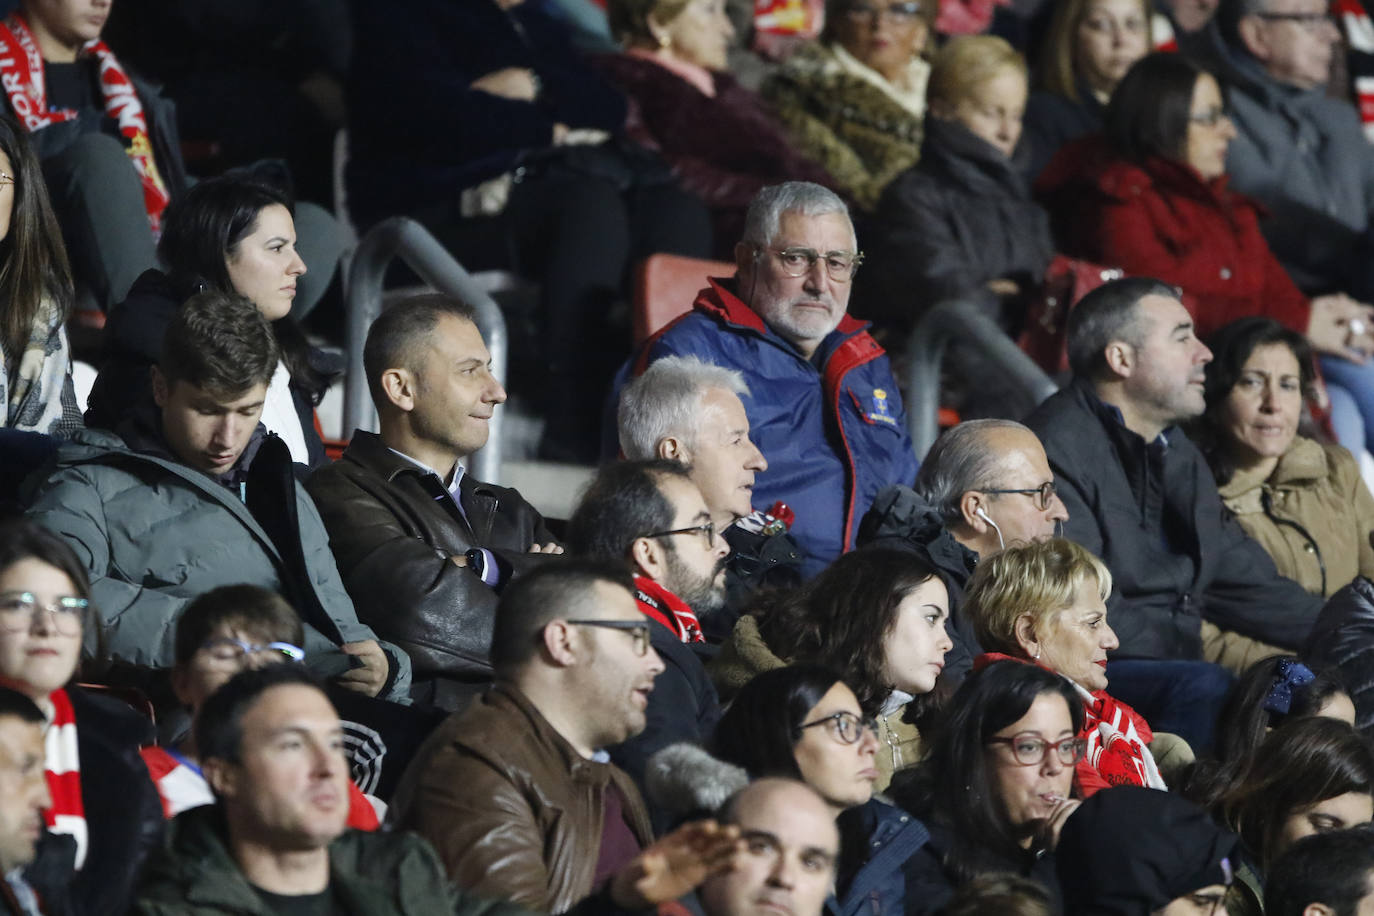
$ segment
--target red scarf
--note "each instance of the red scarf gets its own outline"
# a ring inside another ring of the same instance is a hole
[[[171,198],[156,166],[147,122],[133,84],[105,43],[97,38],[81,47],[80,56],[95,55],[99,64],[99,76],[106,114],[117,122],[120,133],[126,141],[126,150],[140,178],[145,206],[154,235],[160,234],[161,217]],[[78,111],[67,109],[49,109],[47,101],[43,59],[24,17],[17,10],[0,23],[0,81],[16,116],[30,132],[78,117]]]
[[[690,607],[676,595],[647,577],[635,576],[636,595],[641,613],[670,629],[683,643],[704,642],[704,635],[697,617]]]
[[[45,734],[45,773],[53,805],[44,812],[46,824],[51,832],[72,835],[77,842],[76,869],[82,868],[87,850],[88,835],[81,790],[79,758],[77,740],[77,727],[72,704],[65,690],[60,688],[48,696],[54,712]]]

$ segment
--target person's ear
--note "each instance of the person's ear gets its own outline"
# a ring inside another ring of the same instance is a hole
[[[982,494],[977,491],[970,490],[963,494],[958,504],[963,523],[977,534],[984,534],[991,530],[983,515],[978,514],[981,508],[985,513],[985,500]]]
[[[541,633],[544,650],[552,661],[563,667],[570,667],[576,664],[579,654],[579,647],[575,633],[576,627],[565,620],[555,619],[546,625]]]
[[[380,378],[381,388],[389,402],[398,409],[404,412],[410,412],[414,410],[416,405],[417,388],[415,376],[406,368],[391,368],[384,371]]]
[[[1258,60],[1266,64],[1272,55],[1264,24],[1259,16],[1252,15],[1243,17],[1237,22],[1237,33],[1245,49]]]
[[[1119,340],[1113,340],[1105,347],[1104,354],[1106,365],[1114,374],[1123,378],[1128,378],[1134,373],[1136,362],[1135,348],[1129,343]]]
[[[216,797],[231,798],[236,797],[239,780],[239,769],[238,765],[219,758],[203,758],[200,762],[201,772],[207,783]]]
[[[1036,635],[1035,622],[1033,617],[1029,614],[1021,614],[1016,619],[1013,625],[1013,633],[1017,643],[1028,657],[1038,659],[1040,655],[1040,642]]]
[[[1322,903],[1313,903],[1307,905],[1302,912],[1302,916],[1335,916],[1336,911],[1332,908]]]
[[[157,366],[151,366],[150,371],[150,377],[153,395],[156,406],[160,408],[165,408],[170,395],[170,388],[165,377]]]
[[[669,435],[660,440],[657,445],[656,454],[658,458],[676,461],[685,465],[690,463],[689,453],[681,439]]]
[[[755,244],[742,241],[736,244],[734,251],[737,273],[742,276],[747,274],[751,276],[755,269],[760,256],[760,250]]]
[[[671,35],[666,24],[661,23],[651,14],[644,19],[648,33],[658,48],[665,51],[670,48],[672,44]]]
[[[666,549],[660,539],[640,537],[633,542],[630,548],[630,560],[640,573],[650,579],[661,581],[663,575],[666,571]]]

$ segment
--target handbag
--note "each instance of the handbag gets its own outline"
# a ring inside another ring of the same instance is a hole
[[[1085,295],[1107,282],[1124,276],[1124,271],[1083,260],[1056,254],[1047,268],[1039,297],[1030,303],[1018,342],[1021,349],[1049,375],[1054,376],[1068,371],[1067,346],[1067,320],[1070,311]]]

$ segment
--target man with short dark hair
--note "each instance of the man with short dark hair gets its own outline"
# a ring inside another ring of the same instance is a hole
[[[561,552],[538,512],[515,491],[479,481],[466,474],[462,462],[487,443],[489,418],[506,399],[470,307],[450,297],[435,294],[414,297],[385,310],[369,329],[363,361],[380,422],[380,434],[357,430],[339,462],[318,469],[306,483],[330,532],[330,544],[361,620],[408,652],[415,667],[413,699],[452,710],[491,680],[487,655],[498,596],[511,577],[541,561],[539,554]]]
[[[206,291],[187,301],[169,325],[153,380],[156,407],[137,411],[112,434],[88,429],[58,451],[55,468],[45,480],[33,481],[28,515],[69,541],[90,571],[92,604],[100,610],[107,653],[115,662],[146,669],[169,669],[174,661],[174,622],[191,599],[215,586],[247,582],[281,592],[304,620],[306,662],[345,686],[370,696],[403,697],[408,694],[409,660],[397,648],[380,646],[372,630],[359,622],[343,587],[316,508],[294,477],[288,449],[258,423],[278,353],[271,327],[251,301],[237,295]]]
[[[885,484],[912,482],[917,466],[900,396],[885,352],[867,332],[867,324],[847,315],[852,279],[862,260],[847,205],[831,191],[809,182],[790,182],[762,189],[749,206],[743,237],[735,247],[736,273],[734,279],[712,278],[698,295],[692,311],[651,337],[623,372],[635,374],[660,357],[689,355],[740,372],[754,394],[746,405],[752,435],[770,467],[758,478],[752,495],[759,506],[785,501],[797,514],[791,532],[804,552],[803,571],[812,576],[853,545],[860,518]]]
[[[1039,436],[1056,477],[1057,492],[1069,511],[1064,533],[1100,557],[1112,571],[1111,621],[1121,644],[1109,665],[1113,694],[1137,708],[1156,729],[1180,733],[1196,747],[1210,743],[1210,718],[1227,686],[1224,678],[1194,670],[1209,686],[1166,675],[1156,662],[1144,672],[1132,672],[1137,660],[1196,660],[1204,657],[1204,621],[1238,635],[1227,652],[1242,652],[1240,638],[1295,649],[1304,645],[1321,601],[1278,574],[1272,561],[1223,508],[1214,479],[1202,455],[1176,424],[1202,414],[1204,368],[1212,354],[1193,334],[1193,323],[1175,288],[1145,277],[1112,281],[1086,296],[1069,316],[1068,349],[1074,382],[1044,402],[1026,422]],[[1163,703],[1189,721],[1169,721],[1158,712]]]
[[[639,610],[651,623],[652,644],[667,666],[649,700],[646,727],[635,738],[610,749],[611,758],[634,777],[642,789],[647,759],[664,747],[678,742],[705,743],[713,734],[720,715],[718,695],[693,647],[704,646],[702,621],[725,606],[724,571],[729,549],[717,531],[700,492],[682,465],[663,459],[639,462],[620,462],[603,467],[584,493],[568,524],[568,542],[574,554],[625,565],[633,572]]]
[[[21,874],[22,869],[34,859],[37,841],[44,829],[43,811],[52,804],[45,773],[44,733],[47,723],[44,714],[26,695],[0,686],[0,878],[0,912],[8,916],[41,916],[38,899]]]
[[[1264,911],[1269,916],[1369,916],[1374,913],[1374,829],[1365,825],[1356,828],[1316,834],[1301,839],[1286,850],[1269,869],[1265,882]]]
[[[720,815],[721,822],[738,828],[747,848],[730,871],[708,879],[697,894],[706,916],[768,916],[779,912],[798,916],[820,916],[833,887],[839,854],[839,838],[833,811],[808,785],[794,780],[768,778],[756,780],[727,801]]]

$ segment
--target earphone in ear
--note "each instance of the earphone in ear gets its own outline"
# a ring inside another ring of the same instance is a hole
[[[980,507],[975,510],[975,515],[981,518],[990,525],[995,525],[987,515],[983,509]]]

